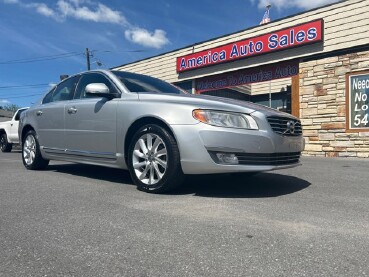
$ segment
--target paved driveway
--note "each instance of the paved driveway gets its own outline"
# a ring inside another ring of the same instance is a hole
[[[26,171],[21,163],[19,153],[0,154],[0,276],[228,276],[369,276],[369,160],[347,159],[303,158],[303,166],[292,169],[260,174],[250,178],[242,175],[201,176],[188,178],[183,188],[171,195],[152,195],[139,192],[132,184],[128,173],[121,170],[65,163],[53,162],[46,171]]]

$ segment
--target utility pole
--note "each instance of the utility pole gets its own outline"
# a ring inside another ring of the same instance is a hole
[[[90,68],[90,53],[88,48],[86,48],[86,52],[87,64],[87,69],[89,72]]]

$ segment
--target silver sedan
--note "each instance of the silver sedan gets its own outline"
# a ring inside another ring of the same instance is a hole
[[[291,115],[248,102],[214,97],[189,94],[174,86],[158,79],[143,75],[118,71],[88,71],[65,79],[52,89],[36,104],[22,114],[19,132],[22,143],[22,156],[25,167],[32,170],[44,169],[51,160],[60,160],[128,169],[133,181],[139,189],[147,192],[160,193],[170,190],[181,184],[185,174],[203,174],[249,172],[261,172],[297,166],[304,146],[300,121]]]

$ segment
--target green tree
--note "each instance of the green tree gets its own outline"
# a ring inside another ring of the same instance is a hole
[[[15,104],[7,104],[7,105],[3,107],[3,110],[9,111],[14,113],[14,112],[20,108],[21,108],[21,107]]]

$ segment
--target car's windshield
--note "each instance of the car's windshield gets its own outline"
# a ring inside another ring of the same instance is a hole
[[[173,85],[158,79],[144,75],[127,72],[116,71],[112,71],[120,80],[127,88],[130,92],[151,92],[169,94],[186,94],[185,91]]]

